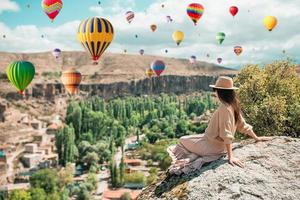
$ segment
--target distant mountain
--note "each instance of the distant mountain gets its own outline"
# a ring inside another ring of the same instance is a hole
[[[55,59],[51,52],[37,53],[30,53],[26,54],[20,53],[10,53],[0,52],[0,71],[4,72],[9,63],[16,60],[26,60],[35,64],[37,75],[34,81],[37,82],[48,80],[49,81],[59,80],[58,72],[74,67],[82,73],[86,82],[91,83],[106,83],[124,81],[136,79],[141,79],[145,78],[145,70],[150,67],[151,61],[158,59],[162,60],[166,63],[167,67],[163,75],[178,75],[182,76],[199,75],[205,74],[209,75],[230,74],[234,74],[238,72],[234,69],[227,68],[210,63],[202,62],[198,62],[192,65],[187,59],[179,59],[146,55],[142,56],[138,55],[105,53],[100,60],[98,65],[93,65],[93,64],[88,54],[84,52],[63,52],[61,58]]]

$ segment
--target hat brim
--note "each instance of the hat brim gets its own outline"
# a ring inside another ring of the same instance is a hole
[[[217,89],[231,90],[238,90],[239,88],[238,87],[234,87],[228,88],[218,87],[214,85],[209,85],[209,87]]]

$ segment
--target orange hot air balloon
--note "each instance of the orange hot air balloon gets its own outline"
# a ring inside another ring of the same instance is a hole
[[[151,29],[154,33],[156,31],[157,27],[158,26],[154,24],[150,26]]]
[[[68,93],[72,95],[76,92],[79,86],[82,79],[81,73],[74,69],[69,69],[71,70],[64,71],[61,77],[61,80],[65,87]]]
[[[234,53],[238,56],[243,52],[243,48],[240,46],[235,46],[234,49]]]

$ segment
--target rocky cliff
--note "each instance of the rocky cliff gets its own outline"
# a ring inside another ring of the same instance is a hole
[[[253,140],[248,140],[235,144],[234,149],[234,155],[242,160],[245,164],[245,168],[234,167],[228,164],[226,159],[221,159],[206,165],[198,171],[189,175],[173,176],[168,177],[161,175],[160,180],[144,189],[138,200],[158,199],[165,200],[182,200],[186,199],[195,200],[219,200],[223,199],[266,200],[300,200],[300,139],[284,137],[276,137],[270,141],[264,142],[254,143]]]
[[[197,91],[211,91],[209,84],[214,84],[218,76],[176,76],[169,75],[165,76],[162,76],[158,78],[147,79],[137,80],[138,81],[118,82],[106,84],[105,83],[93,84],[84,84],[80,85],[80,90],[81,96],[97,96],[105,98],[109,98],[120,97],[130,95],[145,95],[149,94],[170,93],[180,94],[189,93]],[[36,83],[30,88],[26,92],[26,97],[40,98],[44,98],[48,100],[54,99],[56,96],[67,95],[63,85],[59,83],[54,83],[38,84]],[[22,97],[14,91],[6,94],[5,98],[17,99]]]

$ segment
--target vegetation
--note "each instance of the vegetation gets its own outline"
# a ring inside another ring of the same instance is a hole
[[[67,126],[56,135],[56,145],[59,157],[59,163],[64,166],[66,163],[71,162],[88,166],[90,170],[95,172],[99,164],[108,163],[111,176],[111,183],[113,187],[120,187],[126,182],[124,161],[123,157],[118,167],[115,162],[114,157],[117,147],[124,151],[124,142],[126,137],[132,135],[145,135],[145,141],[141,143],[146,148],[150,148],[146,143],[155,144],[151,151],[156,152],[152,155],[144,158],[159,162],[159,167],[166,169],[170,163],[169,159],[166,152],[167,139],[171,139],[180,137],[184,135],[203,132],[207,124],[193,123],[192,121],[195,117],[201,115],[207,110],[214,109],[216,105],[209,93],[196,96],[186,96],[182,97],[173,95],[168,95],[137,97],[129,97],[121,99],[115,99],[107,101],[95,97],[87,100],[76,102],[70,102],[67,111],[66,120]],[[154,156],[155,153],[159,154]]]
[[[125,174],[125,183],[133,183],[145,185],[146,181],[146,179],[145,175],[141,172],[133,172],[135,173]]]
[[[295,70],[296,66],[287,61],[280,61],[265,65],[263,69],[256,65],[251,65],[242,69],[235,81],[240,86],[239,94],[246,121],[254,127],[254,131],[259,135],[283,135],[283,134],[296,137],[300,136],[300,79]]]

